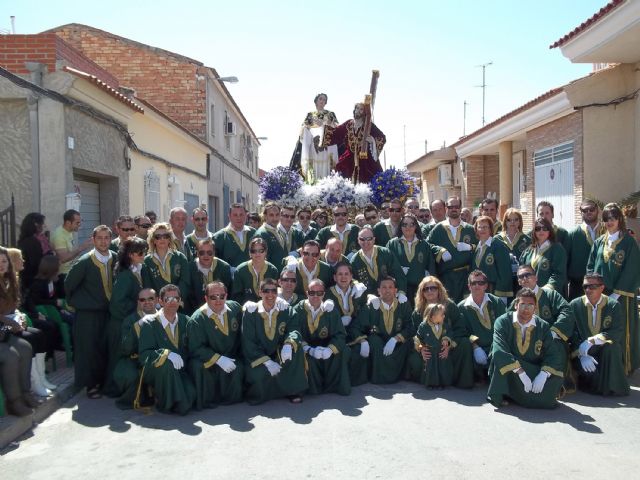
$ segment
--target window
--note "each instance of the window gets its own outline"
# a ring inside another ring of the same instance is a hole
[[[533,156],[534,164],[537,167],[547,164],[559,162],[573,159],[573,142],[569,142],[542,150],[535,151]]]
[[[144,211],[154,211],[156,214],[161,215],[160,208],[160,179],[157,173],[152,169],[145,172],[144,177]]]

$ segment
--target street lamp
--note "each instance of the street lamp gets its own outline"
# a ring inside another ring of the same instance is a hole
[[[227,76],[225,77],[220,77],[217,79],[221,82],[234,83],[238,83],[239,79],[235,76]]]
[[[268,137],[264,136],[260,136],[262,137],[256,137],[257,140],[268,140]]]

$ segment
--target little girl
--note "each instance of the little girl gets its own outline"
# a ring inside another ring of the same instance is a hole
[[[448,336],[449,325],[445,320],[445,306],[441,304],[429,304],[426,309],[423,320],[418,327],[415,342],[416,351],[420,352],[425,363],[420,382],[430,388],[442,388],[453,384],[453,367],[449,351],[454,346],[452,341]]]

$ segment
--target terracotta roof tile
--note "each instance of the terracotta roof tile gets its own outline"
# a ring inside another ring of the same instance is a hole
[[[616,8],[625,2],[625,0],[612,0],[591,17],[590,18],[549,46],[550,49],[563,46],[567,42],[587,29]]]

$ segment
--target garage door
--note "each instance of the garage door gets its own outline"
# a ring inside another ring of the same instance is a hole
[[[101,224],[100,217],[99,183],[75,179],[74,183],[76,191],[81,194],[80,212],[82,220],[81,228],[78,233],[78,238],[80,244],[87,238],[90,237],[94,228]]]
[[[574,211],[574,175],[573,142],[568,143],[543,150],[534,152],[536,205],[543,200],[551,202],[554,206],[554,224],[570,229],[575,226]]]

